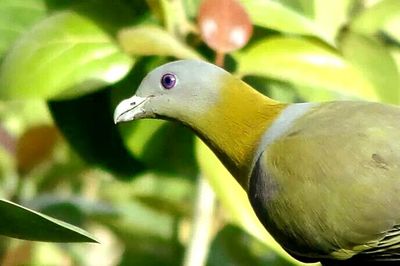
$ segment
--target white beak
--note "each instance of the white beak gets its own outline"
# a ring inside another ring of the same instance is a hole
[[[122,122],[129,121],[137,119],[151,116],[151,114],[143,108],[144,104],[151,98],[149,97],[141,97],[134,95],[134,96],[119,103],[115,110],[114,115],[114,120],[115,124]]]

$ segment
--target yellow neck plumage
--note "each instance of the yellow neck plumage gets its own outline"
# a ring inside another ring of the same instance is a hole
[[[241,185],[247,191],[248,179],[255,153],[260,143],[262,137],[265,131],[287,105],[280,103],[269,98],[256,91],[239,79],[229,76],[220,83],[224,85],[220,88],[219,97],[217,101],[202,117],[198,117],[193,125],[189,124],[215,153]]]

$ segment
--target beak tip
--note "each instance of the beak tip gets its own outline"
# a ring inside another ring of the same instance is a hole
[[[115,111],[114,113],[113,120],[114,124],[118,124],[120,121],[120,114]]]

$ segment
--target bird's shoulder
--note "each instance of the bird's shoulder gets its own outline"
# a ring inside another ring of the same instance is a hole
[[[312,106],[278,134],[271,138],[259,156],[250,181],[252,189],[259,195],[265,195],[261,198],[252,199],[257,206],[261,217],[281,242],[288,244],[290,250],[299,253],[323,253],[327,256],[347,258],[368,248],[377,246],[385,237],[385,233],[398,228],[393,226],[400,223],[400,141],[394,141],[400,139],[400,108],[379,104],[356,102],[336,102]]]

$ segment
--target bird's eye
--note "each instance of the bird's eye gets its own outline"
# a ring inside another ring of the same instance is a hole
[[[176,84],[176,76],[174,74],[168,73],[166,74],[164,74],[161,79],[161,84],[165,89],[169,89],[173,88]]]

